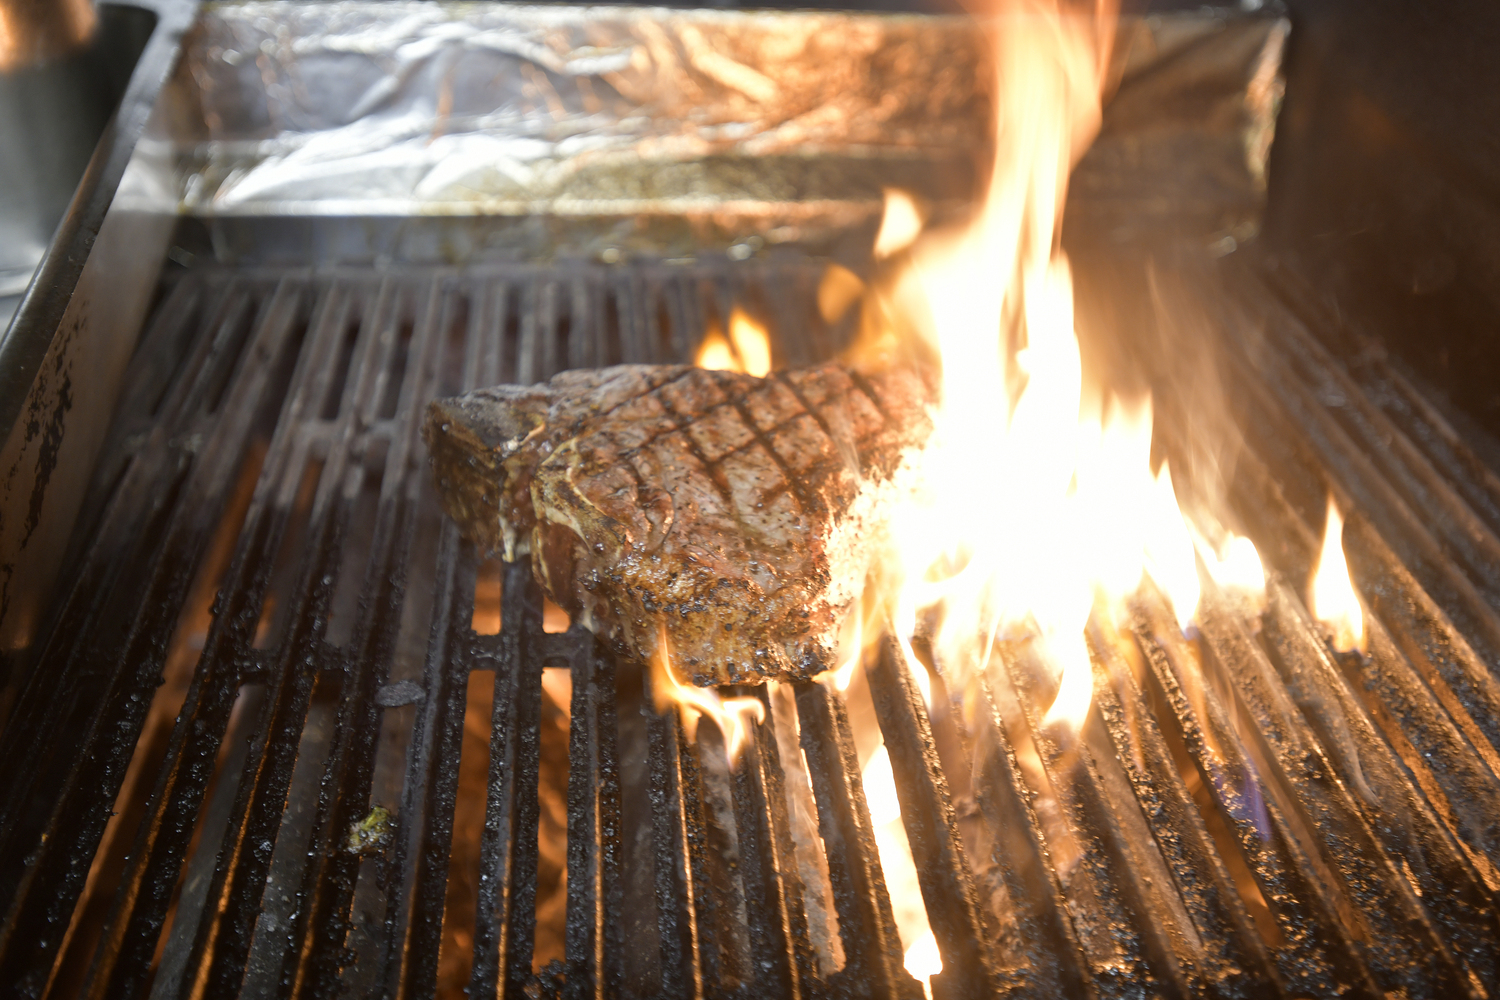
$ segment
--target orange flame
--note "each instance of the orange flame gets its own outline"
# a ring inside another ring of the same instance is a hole
[[[1248,599],[1258,608],[1264,606],[1265,590],[1265,571],[1257,550],[1249,539],[1229,531],[1223,532],[1222,540],[1216,544],[1191,524],[1194,544],[1210,575],[1221,590],[1229,594]]]
[[[838,663],[833,672],[833,683],[838,691],[846,691],[851,683],[855,669],[862,664],[865,642],[864,615],[856,611],[847,616],[841,630],[838,653]]]
[[[1134,590],[1144,568],[1159,580],[1186,621],[1197,601],[1192,543],[1172,498],[1169,472],[1151,477],[1149,406],[1085,398],[1068,263],[1058,246],[1059,218],[1069,171],[1097,128],[1114,19],[1069,14],[1057,0],[1018,0],[993,27],[998,115],[995,164],[986,201],[974,224],[955,234],[929,234],[911,248],[910,266],[896,278],[888,313],[936,347],[942,362],[942,398],[932,440],[923,458],[924,491],[896,516],[894,526],[903,583],[894,603],[897,635],[910,636],[925,609],[942,608],[933,653],[954,690],[986,667],[996,638],[1031,639],[1060,673],[1059,694],[1047,720],[1080,723],[1092,697],[1091,667],[1082,632],[1097,599]],[[910,201],[888,196],[886,233],[906,230]]]
[[[1210,567],[1210,571],[1220,586],[1230,589],[1240,589],[1263,597],[1265,589],[1265,571],[1257,550],[1248,538],[1231,534]]]
[[[1043,719],[1042,726],[1047,727],[1061,723],[1074,732],[1082,726],[1092,701],[1092,664],[1084,636],[1080,633],[1051,635],[1045,646],[1045,654],[1048,660],[1059,668],[1060,676],[1059,688],[1053,702]]]
[[[16,32],[11,23],[12,12],[8,7],[0,7],[0,72],[9,71],[18,61],[19,47],[16,37]]]
[[[912,197],[906,192],[893,188],[884,188],[884,209],[881,226],[878,231],[873,251],[876,260],[883,259],[908,247],[915,241],[923,226],[923,219]]]
[[[700,344],[694,362],[696,366],[704,369],[738,371],[742,370],[729,342],[716,327],[711,327]]]
[[[1186,631],[1201,599],[1201,586],[1198,576],[1196,551],[1186,525],[1180,513],[1167,461],[1163,463],[1155,481],[1155,495],[1151,512],[1152,520],[1145,546],[1146,570],[1169,599],[1182,629]]]
[[[932,997],[931,977],[942,972],[943,964],[934,935],[929,929],[926,934],[920,938],[905,951],[903,964],[906,970],[923,985],[926,996]]]
[[[890,896],[899,939],[905,948],[905,968],[922,983],[930,996],[929,977],[942,971],[942,964],[923,904],[916,872],[901,819],[901,810],[887,750],[882,743],[866,761],[861,776],[881,867]]]
[[[689,740],[696,741],[699,718],[706,715],[718,728],[723,735],[731,767],[737,762],[741,750],[749,739],[754,738],[751,725],[765,722],[765,706],[759,699],[753,696],[721,697],[716,690],[679,682],[671,666],[669,640],[664,624],[659,624],[656,653],[651,658],[651,691],[656,712],[663,713],[676,706],[682,714],[682,721]]]
[[[1363,610],[1351,578],[1342,544],[1343,518],[1334,500],[1330,494],[1322,546],[1310,583],[1308,607],[1311,613],[1332,631],[1332,646],[1340,653],[1357,649],[1362,652],[1366,649]]]
[[[1080,350],[1074,327],[1072,277],[1058,234],[1069,172],[1097,130],[1114,30],[1113,10],[1081,8],[1067,0],[1012,0],[991,23],[996,69],[997,151],[986,200],[973,223],[959,231],[915,233],[921,223],[909,198],[890,191],[875,256],[890,256],[916,236],[896,275],[868,297],[867,324],[850,358],[884,356],[894,331],[929,343],[941,359],[941,400],[922,462],[922,490],[893,517],[896,581],[890,600],[892,626],[904,645],[921,618],[934,624],[933,656],[952,692],[988,668],[996,640],[1025,641],[1057,672],[1058,694],[1043,721],[1079,727],[1091,706],[1092,665],[1083,632],[1092,614],[1117,612],[1146,575],[1166,597],[1187,632],[1202,596],[1194,528],[1183,515],[1168,463],[1151,471],[1152,411],[1149,397],[1127,399],[1085,391]],[[1242,538],[1208,569],[1247,579],[1260,568],[1252,544]],[[913,676],[925,689],[926,676],[906,649]]]
[[[736,306],[731,314],[727,339],[716,323],[711,324],[699,346],[695,359],[695,365],[701,368],[716,370],[729,370],[764,377],[771,369],[771,354],[769,338],[764,327]]]
[[[877,827],[883,826],[901,819],[901,810],[888,753],[882,744],[871,756],[862,769],[862,779],[872,826]]]
[[[829,263],[820,282],[817,294],[819,312],[826,323],[833,324],[839,321],[856,301],[865,293],[864,281],[852,271],[836,263]]]

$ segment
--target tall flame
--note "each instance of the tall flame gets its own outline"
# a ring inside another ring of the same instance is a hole
[[[1309,595],[1309,610],[1332,631],[1332,645],[1339,652],[1366,649],[1363,612],[1349,572],[1342,544],[1343,518],[1331,494],[1328,501],[1325,529],[1321,550],[1313,572]]]
[[[1043,723],[1077,729],[1090,709],[1093,667],[1084,632],[1092,614],[1115,615],[1147,575],[1171,605],[1181,629],[1189,631],[1201,597],[1200,560],[1220,586],[1264,590],[1259,561],[1250,542],[1218,529],[1213,546],[1184,518],[1169,463],[1152,468],[1152,401],[1084,390],[1083,361],[1074,325],[1072,274],[1059,239],[1069,173],[1098,129],[1114,33],[1113,0],[1003,0],[999,16],[986,21],[994,53],[995,156],[986,197],[969,226],[928,232],[912,197],[890,189],[874,253],[892,273],[868,287],[851,272],[830,268],[819,291],[820,308],[831,323],[863,293],[862,331],[845,360],[858,366],[887,358],[906,336],[927,344],[941,361],[941,393],[916,495],[892,514],[893,558],[882,561],[878,599],[865,602],[846,627],[832,683],[841,690],[849,686],[863,649],[884,626],[898,638],[915,686],[930,700],[930,679],[910,642],[922,630],[949,691],[960,693],[989,667],[997,641],[1025,644],[1054,671],[1057,693]],[[711,326],[700,348],[698,365],[764,374],[772,363],[765,331],[737,308],[725,331]],[[663,658],[657,696],[714,718],[736,744],[751,708],[676,682]]]
[[[1172,600],[1184,625],[1196,608],[1198,583],[1193,544],[1177,508],[1168,469],[1150,474],[1150,403],[1085,397],[1069,264],[1059,245],[1060,217],[1069,172],[1097,129],[1114,24],[1110,10],[1077,8],[1060,0],[1016,0],[992,24],[997,112],[996,156],[987,197],[973,225],[955,234],[927,234],[911,249],[911,264],[894,282],[888,314],[935,346],[942,363],[941,403],[924,461],[924,490],[894,521],[903,582],[894,605],[897,633],[911,635],[920,614],[941,611],[933,654],[953,685],[984,669],[998,637],[1031,641],[1059,675],[1059,694],[1047,720],[1079,724],[1091,700],[1091,666],[1082,631],[1097,601],[1123,598],[1148,571]],[[908,202],[887,196],[888,212],[905,216]]]
[[[857,364],[888,353],[894,333],[913,334],[932,348],[941,360],[941,400],[923,461],[923,489],[893,517],[897,585],[891,602],[893,627],[904,643],[922,621],[932,627],[932,653],[952,692],[989,667],[996,640],[1028,643],[1056,675],[1058,694],[1043,721],[1077,728],[1091,705],[1092,665],[1083,631],[1092,613],[1114,613],[1147,575],[1169,602],[1183,631],[1189,630],[1201,597],[1198,533],[1183,516],[1169,463],[1151,468],[1152,409],[1149,397],[1123,399],[1102,391],[1085,391],[1082,356],[1074,327],[1072,275],[1060,242],[1060,219],[1069,173],[1097,130],[1115,26],[1108,0],[1091,5],[1062,0],[1010,0],[990,23],[995,60],[996,154],[986,199],[971,225],[956,232],[924,232],[900,260],[903,270],[884,285],[850,358]],[[1248,541],[1241,539],[1205,561],[1210,572],[1254,589],[1260,563]],[[912,201],[889,194],[879,244],[899,245],[911,230]],[[925,672],[907,651],[914,679],[925,688]]]

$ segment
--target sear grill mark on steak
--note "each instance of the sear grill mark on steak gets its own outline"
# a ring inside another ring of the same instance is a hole
[[[834,433],[824,417],[815,407],[811,405],[798,387],[791,379],[785,370],[772,373],[772,377],[776,378],[796,399],[804,412],[814,420],[830,441],[840,448],[840,452],[846,459],[846,463],[857,468],[857,461],[853,462],[847,461],[849,455],[845,454],[847,442],[841,442],[835,437]]]
[[[772,490],[775,495],[788,491],[796,499],[805,514],[821,514],[821,506],[815,494],[810,494],[799,486],[801,479],[790,467],[771,441],[757,424],[755,417],[746,406],[743,399],[733,399],[731,403],[746,426],[751,430],[754,440],[776,465],[784,480],[784,485],[773,486]],[[771,429],[773,434],[789,421],[799,419],[803,414],[795,414]],[[768,495],[763,493],[759,503],[764,504]]]
[[[809,677],[833,666],[838,628],[881,547],[892,505],[916,486],[919,455],[930,433],[935,381],[927,370],[897,369],[865,375],[835,363],[758,377],[679,366],[628,366],[562,373],[543,385],[491,387],[431,404],[424,429],[443,505],[479,549],[514,559],[529,552],[537,576],[553,600],[633,657],[650,659],[664,634],[677,673],[700,684],[748,683],[772,676]]]
[[[731,488],[718,463],[725,455],[710,459],[704,449],[705,443],[711,447],[715,443],[711,438],[700,441],[699,431],[706,422],[715,419],[731,402],[726,396],[703,407],[701,416],[695,420],[686,418],[678,410],[673,400],[675,385],[663,386],[661,402],[666,413],[675,425],[675,433],[681,434],[687,447],[701,464],[726,504],[733,505]],[[689,407],[704,400],[690,397],[683,401]],[[730,454],[739,449],[731,449]],[[633,450],[638,453],[640,448]]]

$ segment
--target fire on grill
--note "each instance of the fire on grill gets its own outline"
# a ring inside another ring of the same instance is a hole
[[[464,6],[241,4],[206,9],[119,200],[140,211],[159,187],[185,213],[50,603],[0,592],[7,675],[0,710],[0,987],[19,997],[390,997],[1492,997],[1500,995],[1500,686],[1500,483],[1484,460],[1494,446],[1254,240],[1286,26],[1276,18],[1189,14],[1137,19],[1051,0],[1018,0],[989,20]],[[330,113],[312,80],[340,80],[359,92]]]

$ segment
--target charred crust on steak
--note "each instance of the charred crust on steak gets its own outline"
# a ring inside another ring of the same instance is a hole
[[[444,507],[481,551],[531,556],[537,577],[550,596],[579,620],[642,661],[653,656],[664,633],[677,674],[698,684],[745,683],[771,676],[808,677],[831,667],[839,622],[858,593],[881,542],[892,503],[915,486],[917,460],[930,432],[936,381],[926,369],[904,368],[866,374],[833,364],[758,377],[679,366],[630,366],[562,373],[544,385],[482,389],[431,404],[424,432]]]

